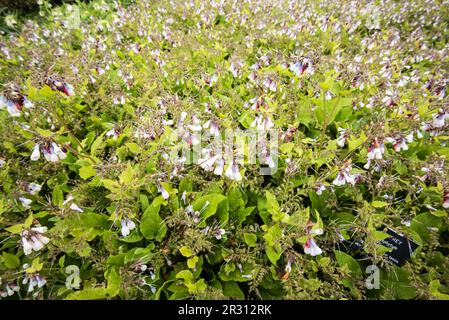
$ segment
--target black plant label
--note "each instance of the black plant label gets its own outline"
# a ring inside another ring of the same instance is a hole
[[[391,251],[384,254],[384,256],[387,260],[396,265],[399,266],[403,265],[406,261],[410,259],[413,253],[418,247],[419,245],[400,233],[398,233],[392,229],[387,227],[383,227],[378,229],[378,230],[386,233],[390,236],[385,239],[377,243],[391,249]],[[343,242],[347,248],[351,251],[356,252],[360,252],[363,248],[363,240],[344,240]]]

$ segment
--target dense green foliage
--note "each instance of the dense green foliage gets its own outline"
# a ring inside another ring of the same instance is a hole
[[[449,5],[447,1],[297,1],[125,1],[94,0],[87,3],[52,7],[44,0],[39,14],[26,19],[17,12],[3,13],[0,57],[0,295],[8,299],[326,299],[447,299],[449,295],[449,163],[449,105],[447,95],[449,80]],[[254,126],[279,132],[277,153],[251,164],[213,157],[205,142],[195,143],[193,132],[233,129],[250,131]],[[378,242],[387,236],[378,229],[386,225],[420,245],[403,267],[390,264],[383,254],[389,250]],[[207,165],[167,156],[180,144],[192,148],[192,154],[206,161]],[[365,285],[366,267],[372,263],[380,268],[380,288],[369,290]],[[342,249],[341,240],[363,240],[363,255],[356,256]],[[278,158],[271,175],[261,175],[260,167],[271,167],[271,156]],[[181,140],[173,142],[181,130]]]

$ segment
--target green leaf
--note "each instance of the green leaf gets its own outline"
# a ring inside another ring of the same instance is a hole
[[[223,293],[226,297],[231,298],[233,298],[243,300],[245,299],[245,296],[243,292],[240,288],[237,282],[233,281],[223,281],[222,284],[223,289]]]
[[[10,269],[14,269],[19,267],[20,265],[20,261],[18,257],[14,255],[7,252],[3,252],[2,255],[2,260],[6,267]]]
[[[244,239],[246,244],[251,247],[255,247],[257,243],[257,236],[255,234],[249,233],[244,233]]]
[[[216,213],[218,204],[227,198],[223,195],[214,193],[213,194],[209,194],[201,197],[193,202],[192,206],[194,211],[200,212],[200,217],[201,221],[198,225],[201,227],[206,225],[205,220]]]
[[[359,264],[353,257],[348,254],[341,251],[335,250],[334,249],[334,253],[336,257],[337,262],[341,268],[342,267],[347,266],[352,274],[352,275],[357,276],[362,276],[362,271]]]
[[[387,206],[388,204],[387,202],[379,201],[376,200],[372,202],[371,205],[376,208],[381,208]]]
[[[194,256],[194,257],[188,259],[187,261],[187,265],[190,269],[194,269],[199,259],[198,256]]]
[[[272,246],[268,245],[265,246],[265,252],[267,255],[270,261],[275,265],[276,265],[282,254],[282,250],[279,244],[276,244]]]
[[[189,257],[193,255],[193,252],[191,248],[187,246],[184,246],[179,249],[179,250],[181,254],[185,257]]]
[[[56,206],[61,207],[64,201],[63,191],[62,190],[61,186],[57,186],[53,189],[52,196],[52,203]]]
[[[4,229],[7,231],[14,234],[20,234],[24,227],[23,224],[16,224],[18,225],[14,225],[10,227]]]
[[[88,165],[88,166],[81,167],[79,170],[79,174],[81,178],[85,180],[92,177],[96,175],[96,171],[94,167],[92,165]]]
[[[441,287],[440,281],[438,280],[432,280],[429,285],[429,290],[434,297],[440,300],[449,300],[449,294],[446,294],[439,292],[439,288]]]
[[[126,143],[125,145],[127,146],[130,151],[134,154],[139,154],[141,150],[141,148],[135,143]]]
[[[159,215],[160,205],[151,204],[144,213],[141,220],[140,229],[141,232],[144,237],[149,240],[153,240],[162,241],[167,231],[167,227],[165,223]]]

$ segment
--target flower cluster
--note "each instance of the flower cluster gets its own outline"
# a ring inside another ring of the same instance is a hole
[[[30,158],[32,161],[36,161],[40,159],[41,152],[41,150],[43,154],[45,159],[50,162],[57,162],[60,160],[64,160],[66,157],[66,152],[62,149],[54,142],[50,141],[45,142],[41,144],[37,142],[34,147],[31,155]]]
[[[28,229],[23,230],[21,233],[21,241],[25,255],[30,255],[33,250],[38,251],[42,249],[51,240],[43,235],[47,231],[47,227],[37,226],[36,227],[32,227]]]

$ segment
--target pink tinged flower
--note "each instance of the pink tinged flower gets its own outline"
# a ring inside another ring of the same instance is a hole
[[[33,149],[32,153],[30,157],[31,161],[37,161],[40,157],[40,146],[39,144],[35,144],[34,148]]]
[[[223,172],[224,168],[224,160],[223,158],[219,158],[216,163],[216,168],[215,166],[214,174],[219,175],[221,176]]]
[[[36,278],[37,283],[38,287],[38,288],[42,288],[47,282],[45,279],[46,278],[44,278],[39,275],[37,275]]]
[[[68,96],[73,96],[75,93],[73,86],[66,82],[65,82],[62,89],[63,93],[67,95]]]
[[[267,87],[270,91],[275,92],[276,92],[276,82],[274,80],[270,79],[266,79],[263,83],[265,87]]]
[[[9,112],[10,116],[15,117],[19,117],[21,116],[21,112],[19,106],[15,103],[13,101],[7,100],[6,105],[7,111]]]
[[[160,192],[161,194],[164,199],[168,199],[170,195],[169,194],[162,185],[158,182],[156,184],[159,194]]]
[[[225,173],[225,176],[233,180],[238,181],[242,180],[242,177],[239,171],[239,169],[237,163],[233,160],[231,164],[228,167]]]
[[[47,227],[34,227],[30,229],[22,231],[21,236],[21,240],[23,248],[25,255],[29,255],[32,251],[32,250],[37,251],[41,250],[46,244],[48,244],[50,239],[42,235],[47,231]]]
[[[37,285],[38,288],[42,288],[47,282],[45,279],[38,274],[36,273],[34,273],[26,276],[28,277],[24,279],[22,283],[25,284],[29,282],[28,293],[31,293]]]
[[[321,247],[320,249],[312,238],[309,238],[306,242],[304,246],[304,252],[312,256],[316,256],[322,254],[322,252]]]
[[[262,115],[261,117],[260,115],[256,117],[251,124],[251,127],[255,127],[257,126],[259,127],[262,121]]]

